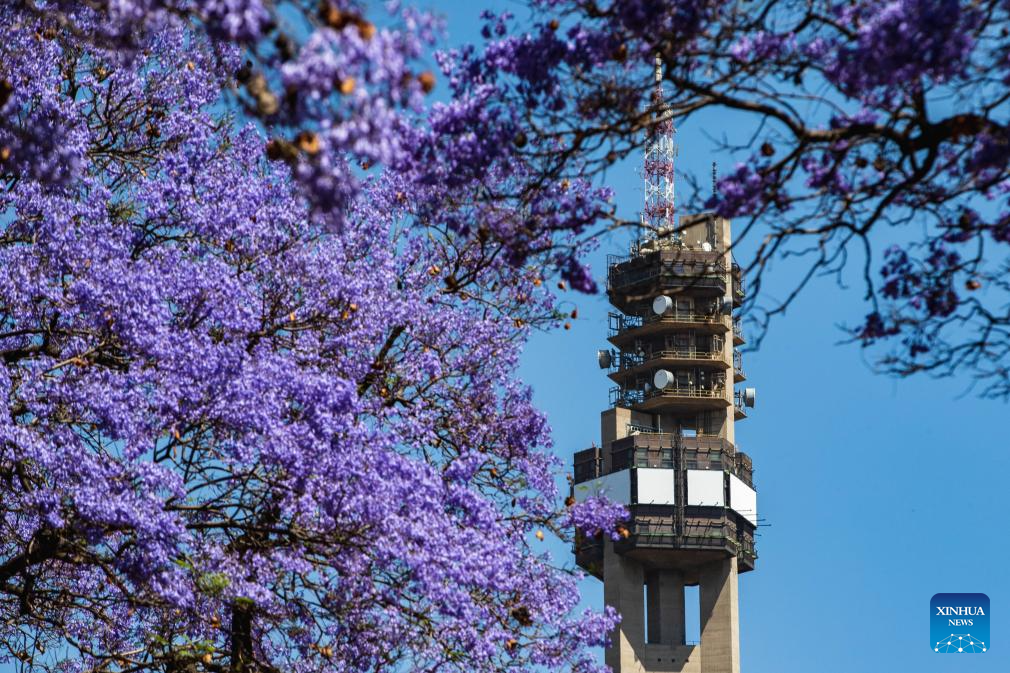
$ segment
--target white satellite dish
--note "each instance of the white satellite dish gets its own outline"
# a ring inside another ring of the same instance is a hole
[[[743,400],[745,406],[753,408],[756,402],[756,388],[750,387],[744,389]]]
[[[712,250],[712,245],[707,241],[706,241],[702,243],[702,250],[705,252],[711,252]]]
[[[653,311],[656,315],[663,315],[673,307],[673,299],[666,295],[660,295],[654,299],[652,307]]]
[[[672,373],[666,370],[660,369],[654,375],[653,384],[657,389],[662,390],[666,388],[672,384],[674,380],[674,377]]]
[[[599,367],[602,369],[606,369],[611,367],[613,361],[612,352],[609,350],[599,350],[597,356]]]

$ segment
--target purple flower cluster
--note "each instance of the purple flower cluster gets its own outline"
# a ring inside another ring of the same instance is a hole
[[[889,2],[864,2],[847,5],[837,4],[835,12],[840,23],[857,26],[857,37],[851,45],[837,40],[833,46],[832,62],[827,71],[828,77],[848,95],[876,101],[882,91],[886,97],[897,91],[921,89],[924,80],[939,83],[964,75],[974,45],[973,30],[977,25],[979,17],[976,11],[966,7],[958,0],[893,0]]]
[[[618,530],[619,523],[628,519],[628,513],[624,506],[599,496],[593,496],[571,506],[565,519],[566,523],[589,537],[593,537],[601,533],[616,541],[622,538]]]
[[[765,61],[776,58],[782,54],[795,48],[795,35],[779,35],[764,31],[760,31],[753,35],[745,35],[731,47],[730,52],[733,57],[741,61]]]
[[[768,166],[759,166],[756,171],[748,164],[738,162],[733,173],[719,180],[717,192],[706,204],[706,208],[712,208],[719,216],[728,218],[755,213],[768,202],[768,188],[777,183],[775,177],[768,172]]]

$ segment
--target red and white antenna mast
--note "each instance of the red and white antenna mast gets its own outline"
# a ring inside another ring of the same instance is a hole
[[[675,235],[676,230],[675,211],[675,159],[678,153],[675,137],[676,131],[670,110],[665,101],[662,83],[662,59],[656,55],[655,82],[650,106],[657,120],[646,131],[643,172],[645,192],[645,198],[642,220],[643,226],[657,238]]]

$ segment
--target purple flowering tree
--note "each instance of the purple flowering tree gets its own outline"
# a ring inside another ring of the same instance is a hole
[[[529,329],[564,322],[554,283],[591,290],[591,279],[577,260],[579,233],[607,212],[607,193],[577,179],[531,188],[537,166],[520,156],[491,151],[475,127],[511,134],[513,122],[489,117],[479,92],[429,106],[423,100],[430,76],[407,76],[410,60],[425,43],[428,19],[400,9],[384,29],[330,5],[299,45],[282,43],[273,11],[256,3],[48,3],[5,4],[0,10],[0,171],[0,485],[0,663],[16,662],[25,670],[183,672],[599,669],[590,647],[602,645],[617,615],[577,609],[577,572],[544,551],[544,535],[612,534],[624,510],[596,498],[579,505],[558,495],[548,427],[516,375],[517,356]]]

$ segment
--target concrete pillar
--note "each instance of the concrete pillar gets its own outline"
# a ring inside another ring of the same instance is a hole
[[[737,560],[736,556],[710,563],[701,569],[699,593],[701,630],[701,673],[740,673]]]
[[[649,573],[646,578],[647,596],[647,610],[648,644],[681,645],[685,644],[685,613],[683,573],[676,570],[659,570]]]
[[[643,594],[644,574],[641,564],[614,553],[612,541],[606,540],[604,546],[604,600],[607,605],[613,607],[621,614],[622,620],[611,636],[611,646],[606,649],[605,662],[614,672],[635,671],[638,666],[636,653],[644,648],[645,637],[644,626],[644,598]]]

